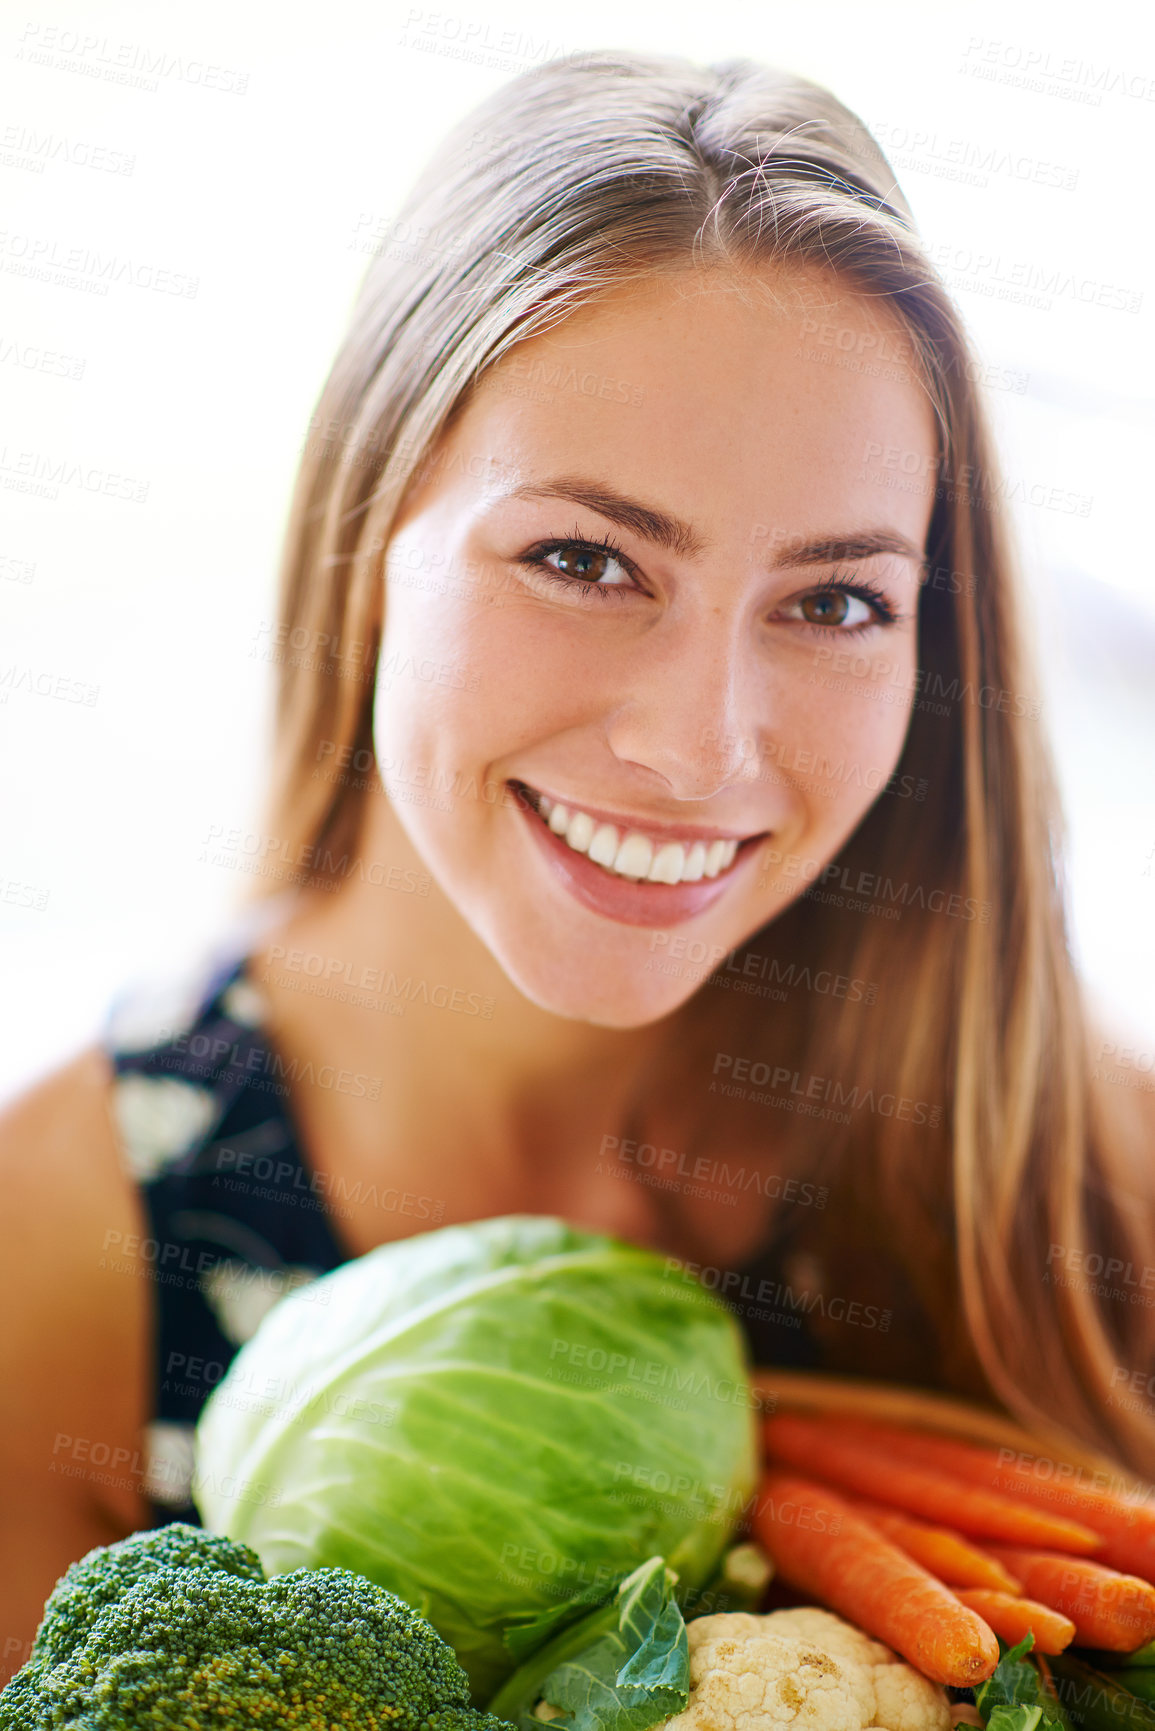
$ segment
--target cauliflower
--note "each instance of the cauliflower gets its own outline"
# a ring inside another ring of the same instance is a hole
[[[806,1607],[765,1614],[725,1613],[693,1619],[687,1625],[690,1656],[690,1699],[686,1710],[667,1721],[661,1731],[774,1731],[774,1727],[790,1727],[794,1731],[950,1731],[952,1720],[946,1692],[899,1659],[890,1649],[827,1611]]]

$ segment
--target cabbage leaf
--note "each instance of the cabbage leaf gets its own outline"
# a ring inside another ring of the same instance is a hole
[[[565,1731],[642,1731],[684,1710],[689,1700],[689,1654],[686,1627],[674,1593],[676,1578],[660,1556],[649,1559],[622,1582],[613,1599],[552,1642],[510,1678],[490,1704],[491,1712],[518,1725],[521,1731],[540,1731],[542,1720],[533,1714],[539,1700],[555,1710],[550,1722]]]

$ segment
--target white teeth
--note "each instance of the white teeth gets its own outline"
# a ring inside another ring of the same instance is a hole
[[[621,843],[613,860],[613,868],[616,873],[629,878],[642,879],[649,873],[654,854],[653,844],[644,836],[637,832],[629,832]]]
[[[717,840],[709,845],[703,869],[705,877],[715,878],[726,862],[726,852],[729,844],[723,840]]]
[[[647,875],[649,881],[675,884],[683,879],[686,860],[686,851],[682,844],[668,843],[659,847],[655,853]]]
[[[706,845],[700,841],[696,841],[692,845],[687,856],[685,865],[682,872],[682,876],[685,881],[699,881],[704,874],[704,868],[707,855]]]
[[[539,794],[536,809],[553,833],[562,838],[571,849],[588,857],[601,867],[627,879],[672,885],[715,877],[733,863],[739,844],[737,838],[718,839],[708,844],[699,840],[688,844],[653,840],[635,829],[621,834],[614,825],[597,822],[590,814]]]
[[[596,828],[594,821],[586,812],[575,811],[571,817],[565,832],[565,838],[569,846],[576,851],[582,853],[587,852]]]
[[[587,849],[588,857],[596,863],[608,868],[613,868],[619,844],[618,832],[613,825],[603,824],[597,827]]]

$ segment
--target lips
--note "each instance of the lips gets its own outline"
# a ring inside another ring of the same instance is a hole
[[[700,913],[725,894],[768,832],[743,838],[688,826],[673,832],[671,825],[628,829],[620,815],[617,824],[607,822],[612,814],[588,812],[586,807],[568,807],[570,814],[586,817],[596,839],[599,828],[614,830],[613,865],[601,865],[580,825],[576,834],[576,848],[549,821],[560,804],[522,781],[509,783],[524,823],[558,881],[577,901],[608,918],[627,924],[656,927],[680,923]],[[679,859],[682,867],[703,866],[697,873],[672,882]],[[706,872],[703,862],[714,849],[713,874]],[[610,858],[610,844],[603,839],[601,858]],[[627,871],[614,870],[619,860]],[[594,822],[604,816],[607,823]]]

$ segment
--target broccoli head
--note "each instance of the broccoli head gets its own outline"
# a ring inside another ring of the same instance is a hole
[[[75,1727],[75,1731],[224,1731],[224,1727],[281,1727],[320,1731],[508,1731],[501,1721],[471,1708],[468,1680],[451,1649],[426,1620],[397,1596],[343,1568],[303,1569],[265,1581],[258,1558],[245,1547],[178,1523],[92,1552],[70,1568],[50,1597],[30,1659],[0,1696],[1,1731]]]
[[[96,1548],[68,1568],[51,1593],[30,1656],[30,1664],[53,1666],[68,1658],[85,1640],[103,1609],[119,1602],[134,1584],[162,1570],[198,1568],[256,1581],[266,1579],[259,1558],[248,1547],[180,1522],[162,1528],[140,1532],[115,1545]]]

